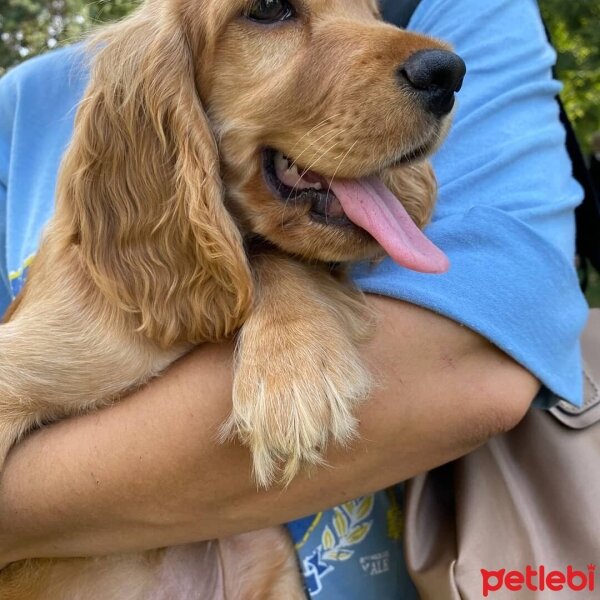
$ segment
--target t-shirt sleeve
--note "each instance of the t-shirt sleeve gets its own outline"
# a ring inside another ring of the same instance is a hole
[[[0,315],[4,313],[11,302],[11,298],[6,255],[7,206],[7,188],[13,113],[10,90],[7,85],[0,81]]]
[[[408,271],[387,260],[374,269],[359,267],[355,279],[363,290],[412,302],[452,318],[486,337],[537,376],[551,393],[579,405],[582,401],[582,374],[579,337],[587,316],[587,307],[580,290],[574,266],[574,209],[581,200],[583,192],[573,178],[555,96],[560,89],[550,72],[556,56],[547,41],[537,6],[533,0],[423,0],[414,14],[410,28],[450,41],[466,62],[468,71],[459,98],[451,134],[433,160],[440,187],[438,206],[426,233],[450,257],[451,270],[445,275],[425,275]]]
[[[0,269],[8,271],[9,291],[14,295],[20,291],[39,245],[43,229],[53,213],[56,182],[60,161],[72,135],[74,117],[87,80],[86,56],[80,44],[50,52],[26,61],[10,71],[0,79],[0,181],[3,185],[0,221],[3,229],[0,250]],[[5,272],[0,278],[0,288],[5,278]]]

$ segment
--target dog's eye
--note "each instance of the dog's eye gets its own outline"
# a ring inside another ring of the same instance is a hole
[[[261,23],[272,23],[279,22],[291,19],[295,16],[294,10],[290,3],[285,0],[255,0],[246,15],[251,20]]]

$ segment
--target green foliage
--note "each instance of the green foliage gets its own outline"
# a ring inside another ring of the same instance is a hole
[[[565,85],[563,96],[568,112],[585,147],[592,133],[600,128],[600,0],[540,0],[541,8],[559,53],[558,73]],[[26,58],[38,54],[58,45],[75,41],[93,25],[122,17],[130,11],[140,0],[100,0],[90,3],[85,0],[0,0],[0,76],[8,68]]]
[[[0,0],[0,76],[9,68],[27,58],[39,54],[59,45],[76,41],[94,25],[119,18],[128,13],[136,4],[138,0],[98,0],[92,4],[82,0]]]
[[[586,292],[587,299],[591,307],[600,308],[600,276],[595,272],[591,272],[589,280],[588,288]]]
[[[541,0],[540,4],[545,19],[551,32],[554,44],[559,53],[557,68],[558,75],[565,85],[562,95],[566,109],[584,147],[588,147],[590,135],[600,129],[600,2],[596,0]]]
[[[600,0],[540,0],[541,9],[559,54],[557,69],[559,77],[564,83],[563,100],[582,144],[587,147],[590,135],[600,129]],[[85,0],[0,0],[0,76],[9,68],[29,57],[34,56],[56,46],[75,41],[96,24],[120,18],[132,10],[140,0],[100,0],[90,3]],[[589,296],[593,304],[600,305],[600,280],[596,278],[591,281]]]

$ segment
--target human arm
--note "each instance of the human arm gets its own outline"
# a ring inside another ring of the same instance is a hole
[[[227,370],[210,358],[210,346],[198,351],[198,363],[186,362],[190,371],[180,371],[173,395],[165,378],[130,400],[106,412],[56,426],[33,437],[13,454],[5,475],[0,505],[9,508],[4,518],[8,546],[20,543],[22,552],[6,553],[11,558],[42,552],[35,539],[56,550],[65,536],[72,536],[76,543],[100,543],[106,531],[104,550],[123,548],[125,543],[149,543],[158,530],[161,544],[173,542],[182,531],[203,537],[199,526],[217,524],[212,533],[226,534],[233,521],[244,527],[266,525],[265,514],[277,521],[308,512],[408,476],[464,453],[488,436],[515,423],[533,394],[531,389],[521,388],[497,362],[500,352],[467,329],[453,323],[448,325],[461,342],[439,334],[436,327],[447,320],[398,302],[399,312],[391,311],[375,340],[375,355],[366,357],[388,381],[362,409],[362,448],[330,459],[338,467],[309,482],[302,480],[285,493],[258,497],[240,473],[249,473],[242,449],[232,449],[219,461],[213,441],[216,424],[225,416],[228,392],[223,383]],[[509,188],[516,150],[506,153],[491,135],[485,152],[475,152],[485,170],[482,176],[467,153],[448,157],[451,172],[461,160],[468,160],[470,177],[451,180],[446,169],[438,218],[429,231],[453,251],[453,279],[431,278],[417,282],[409,275],[402,275],[393,289],[379,291],[397,296],[406,288],[410,300],[447,314],[483,332],[499,345],[506,345],[505,331],[519,333],[519,344],[506,350],[527,349],[527,340],[541,340],[557,356],[535,362],[545,366],[539,377],[549,386],[556,380],[572,395],[575,385],[567,380],[576,360],[577,321],[567,322],[556,312],[571,305],[577,288],[568,254],[570,194],[560,194],[548,214],[545,182],[535,178]],[[527,250],[529,287],[509,270],[523,274],[515,260],[503,262],[498,257],[518,255],[518,247],[509,236],[495,237],[486,217],[500,212],[496,226],[509,228]],[[473,202],[491,205],[474,227],[471,211],[452,213],[456,202],[477,183],[487,182],[490,188]],[[474,126],[483,132],[496,98],[484,97],[478,107],[472,98],[467,122],[458,119],[456,130],[467,136]],[[540,200],[538,216],[529,212],[526,223],[520,219],[519,196],[524,188]],[[190,408],[201,402],[217,411],[210,422],[190,418]],[[511,290],[517,283],[521,300],[514,315],[505,309],[511,298],[501,294],[503,285]],[[91,460],[112,483],[97,485],[90,475]],[[479,295],[485,300],[502,299],[496,304],[476,303],[461,307],[462,299]],[[497,0],[480,10],[498,10],[516,4]],[[558,214],[560,239],[554,241],[547,223],[554,223]],[[180,421],[171,424],[167,416],[177,417],[177,407],[185,409]],[[539,156],[536,143],[519,152]],[[111,426],[100,435],[100,419],[110,419]],[[183,513],[191,506],[195,512],[178,520],[170,515]],[[77,443],[71,445],[61,437],[71,431]],[[221,473],[234,482],[218,488]],[[143,520],[141,526],[126,525],[127,518]],[[438,5],[437,23],[448,23]],[[469,136],[468,152],[479,149]],[[135,512],[130,517],[120,515],[124,507]],[[510,118],[502,120],[510,138]],[[458,287],[446,288],[444,281],[458,282]],[[468,352],[461,344],[469,339],[473,344]],[[177,424],[197,427],[186,433]],[[563,375],[558,377],[551,372],[556,364]],[[478,273],[468,268],[471,262],[479,264]],[[162,470],[157,469],[158,459],[168,462]],[[35,503],[38,512],[27,510],[28,503]],[[144,413],[145,406],[155,407],[156,412]],[[543,301],[543,316],[535,300]],[[556,336],[546,334],[556,324]],[[455,312],[445,303],[452,298]],[[52,484],[52,490],[43,488],[44,481]],[[437,170],[444,177],[444,161]],[[236,471],[235,459],[245,467]],[[528,361],[528,352],[516,357]],[[149,513],[139,510],[145,502]],[[553,280],[546,286],[548,272]]]
[[[231,377],[231,346],[204,346],[172,368],[164,377],[112,408],[55,425],[32,435],[12,451],[0,481],[0,562],[35,556],[87,555],[175,544],[220,536],[280,523],[381,488],[448,461],[471,450],[494,434],[509,428],[518,422],[539,387],[536,379],[478,335],[442,317],[408,304],[374,296],[371,301],[383,315],[375,338],[364,350],[365,358],[381,381],[375,393],[360,411],[361,437],[350,450],[332,449],[328,456],[331,467],[318,470],[312,477],[302,476],[285,491],[258,492],[250,477],[249,459],[245,448],[216,444],[215,433],[230,409]]]

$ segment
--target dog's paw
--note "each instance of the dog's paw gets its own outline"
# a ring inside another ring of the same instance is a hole
[[[330,439],[341,444],[346,444],[356,435],[357,423],[354,413],[357,404],[367,396],[370,388],[370,377],[361,363],[358,352],[354,345],[338,335],[333,338],[313,335],[299,335],[297,330],[292,335],[277,331],[274,335],[246,336],[242,333],[238,354],[233,393],[233,411],[222,431],[224,438],[236,437],[251,449],[254,476],[259,486],[268,487],[277,481],[287,486],[300,471],[324,463],[323,455]]]

